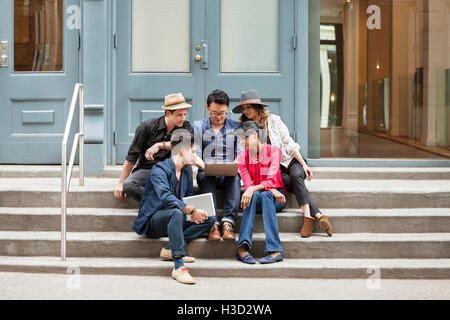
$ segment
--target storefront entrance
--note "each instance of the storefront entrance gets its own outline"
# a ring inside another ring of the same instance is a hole
[[[320,152],[312,156],[317,159],[403,159],[427,161],[450,160],[450,45],[446,39],[450,39],[450,0],[354,0],[345,2],[338,0],[321,0],[320,53],[321,89],[320,120],[310,124],[314,135],[320,138]],[[319,151],[317,138],[315,149]]]

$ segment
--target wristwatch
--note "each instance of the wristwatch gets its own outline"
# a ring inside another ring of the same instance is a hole
[[[196,210],[195,206],[189,214],[190,215],[192,215]]]

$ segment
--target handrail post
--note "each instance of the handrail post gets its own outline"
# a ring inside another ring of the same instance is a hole
[[[66,262],[66,230],[67,222],[66,224],[67,208],[67,196],[70,184],[75,156],[77,147],[79,144],[79,185],[84,187],[84,85],[78,82],[75,87],[71,102],[67,121],[63,137],[61,153],[61,260]],[[79,131],[75,136],[70,158],[69,173],[67,167],[67,147],[68,139],[77,101],[78,96],[79,110]]]
[[[79,184],[80,186],[84,186],[84,86],[82,85],[80,86],[79,97],[79,131],[80,135],[79,140]]]
[[[61,167],[62,165],[61,180],[61,236],[61,260],[66,262],[66,222],[67,198],[66,200],[67,194],[66,186],[67,172],[67,157],[66,152],[67,146],[63,141],[62,148],[62,160]]]

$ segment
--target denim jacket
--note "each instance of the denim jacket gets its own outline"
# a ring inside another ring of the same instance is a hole
[[[194,193],[193,189],[192,170],[191,166],[186,166],[182,169],[180,179],[179,199],[175,194],[177,180],[174,160],[170,158],[162,162],[156,163],[150,172],[146,182],[144,193],[142,197],[138,215],[132,226],[132,230],[139,234],[148,234],[148,223],[152,215],[158,211],[176,208],[183,210],[186,205],[181,199],[184,197],[192,196]]]

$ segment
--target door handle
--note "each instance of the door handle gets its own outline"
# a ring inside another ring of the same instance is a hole
[[[0,41],[0,67],[8,67],[8,41]]]
[[[197,54],[194,56],[195,61],[200,62],[200,67],[203,69],[207,69],[209,68],[208,57],[209,53],[208,52],[208,41],[206,40],[201,40],[201,44],[196,46],[196,50],[201,52]]]
[[[208,69],[209,65],[208,60],[209,53],[208,52],[208,41],[206,40],[202,40],[201,43],[201,45],[203,53],[203,58],[201,62],[201,68],[204,69]]]

